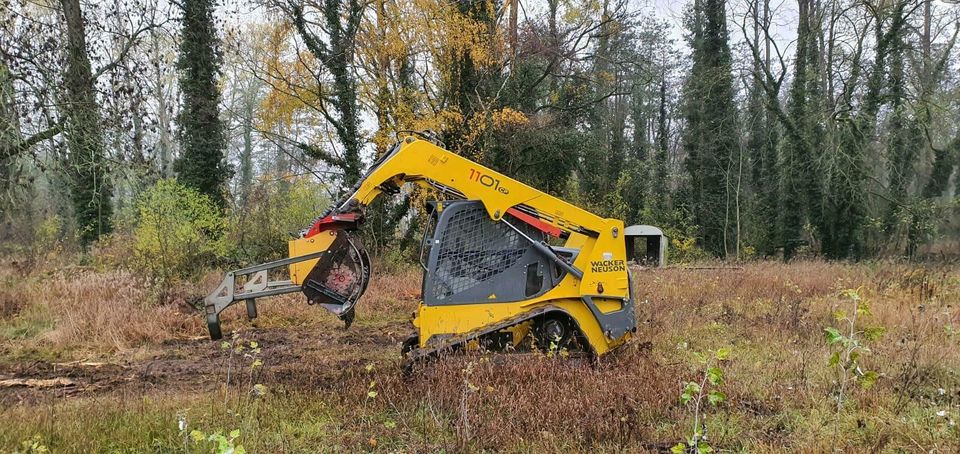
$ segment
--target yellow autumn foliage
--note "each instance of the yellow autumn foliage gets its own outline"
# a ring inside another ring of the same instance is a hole
[[[461,13],[456,4],[443,0],[374,0],[366,10],[357,35],[358,90],[358,102],[375,114],[377,125],[368,132],[377,152],[382,152],[396,140],[396,132],[406,130],[430,130],[439,132],[466,129],[465,142],[474,145],[490,127],[499,129],[526,124],[529,120],[523,113],[510,109],[477,112],[469,118],[444,99],[444,88],[452,83],[459,59],[468,56],[477,69],[505,64],[507,40],[503,29]],[[297,33],[287,20],[264,23],[255,39],[259,64],[264,69],[269,89],[262,100],[257,121],[257,128],[281,133],[295,123],[311,122],[320,125],[326,122],[321,113],[325,84],[321,62],[297,44]],[[495,13],[495,4],[489,0],[480,7]],[[405,83],[400,75],[404,69],[413,74]]]
[[[261,102],[257,124],[259,128],[270,131],[278,125],[292,125],[296,113],[320,102],[323,88],[318,84],[314,74],[314,68],[318,63],[313,55],[308,52],[295,52],[292,47],[294,30],[287,21],[265,25],[263,36],[259,37],[260,63],[265,70],[265,77],[271,88]]]
[[[529,119],[524,113],[508,107],[492,112],[492,118],[494,128],[498,129],[505,129],[510,127],[523,126],[529,123]]]

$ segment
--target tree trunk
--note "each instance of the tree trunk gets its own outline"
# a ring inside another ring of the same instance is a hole
[[[509,0],[509,7],[510,11],[509,18],[509,36],[511,55],[511,61],[515,60],[518,53],[518,12],[519,0]]]
[[[153,89],[153,95],[157,102],[158,156],[159,173],[161,178],[169,178],[173,176],[172,165],[174,145],[172,132],[170,127],[171,123],[170,108],[167,89],[168,82],[164,75],[165,62],[160,47],[159,37],[154,33],[151,38],[152,44],[152,56],[156,73]]]
[[[7,192],[12,185],[13,173],[13,163],[15,158],[12,154],[8,155],[2,150],[12,150],[19,145],[21,138],[19,120],[14,102],[14,95],[12,79],[9,69],[4,62],[0,59],[0,208],[6,208],[5,200]]]
[[[239,191],[240,201],[239,206],[246,207],[247,201],[253,186],[253,163],[252,159],[253,155],[253,116],[255,115],[257,100],[253,93],[244,93],[244,99],[242,125],[242,131],[243,147],[240,154],[239,183]]]
[[[62,107],[66,122],[66,131],[68,154],[65,164],[76,221],[81,244],[85,246],[111,230],[111,187],[105,161],[105,152],[100,122],[101,118],[95,94],[95,84],[86,47],[85,28],[79,0],[60,0],[67,30],[66,65],[64,76],[64,96]]]

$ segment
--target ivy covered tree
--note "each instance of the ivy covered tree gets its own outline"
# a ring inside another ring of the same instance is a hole
[[[319,65],[315,74],[332,77],[332,93],[317,96],[318,110],[333,129],[343,151],[338,154],[314,145],[302,143],[297,144],[307,155],[342,170],[344,187],[349,188],[359,180],[363,169],[360,153],[362,142],[360,127],[357,80],[354,71],[356,47],[356,39],[365,5],[357,0],[326,0],[315,3],[295,0],[288,2],[273,1],[288,17],[306,47]]]
[[[730,52],[726,22],[725,0],[697,0],[688,18],[688,26],[691,32],[690,41],[693,50],[691,71],[684,90],[684,107],[687,124],[683,134],[683,143],[687,156],[684,165],[689,178],[685,203],[699,229],[698,235],[704,248],[715,255],[724,256],[730,253],[734,241],[740,240],[729,232],[735,231],[735,207],[739,192],[736,182],[738,168],[736,161],[739,144]]]
[[[789,92],[788,111],[790,125],[783,154],[782,189],[780,204],[781,239],[783,243],[785,260],[791,258],[802,241],[803,226],[808,223],[825,231],[829,230],[824,224],[825,220],[822,214],[822,179],[816,177],[819,171],[816,166],[820,161],[821,138],[824,132],[819,122],[821,109],[818,87],[820,77],[818,65],[819,60],[817,43],[813,28],[813,1],[802,0],[799,4],[798,32],[794,80]]]
[[[182,95],[182,105],[178,118],[181,154],[173,166],[180,183],[210,197],[221,208],[225,206],[225,191],[230,172],[224,157],[226,144],[223,127],[218,113],[221,96],[218,80],[222,58],[214,17],[215,0],[184,0],[182,4],[182,34],[177,68],[180,72],[179,82]]]
[[[78,232],[81,244],[87,245],[111,230],[112,203],[110,198],[112,190],[106,164],[100,112],[96,98],[95,81],[87,49],[85,22],[78,0],[61,0],[67,35],[66,50],[66,68],[64,74],[63,111],[66,122],[65,134],[68,153],[63,165],[65,169]]]
[[[782,243],[779,237],[778,212],[780,171],[778,149],[780,140],[775,112],[767,106],[766,98],[771,95],[766,92],[763,68],[769,68],[771,63],[771,41],[761,36],[762,32],[770,23],[770,0],[752,0],[749,5],[748,16],[752,25],[752,30],[753,42],[761,46],[753,59],[746,95],[745,118],[743,127],[746,133],[745,147],[749,155],[750,169],[748,205],[748,231],[749,239],[758,254],[765,257],[773,256]],[[771,96],[778,97],[778,90],[773,88]]]

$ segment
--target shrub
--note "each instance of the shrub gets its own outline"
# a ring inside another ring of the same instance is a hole
[[[64,221],[61,216],[55,214],[47,217],[36,225],[33,238],[26,251],[25,261],[22,265],[23,271],[40,271],[48,268],[64,255],[63,228]]]
[[[108,235],[102,237],[90,247],[89,253],[92,265],[99,270],[134,270],[139,268],[140,263],[138,260],[136,252],[136,240],[132,232],[116,229]]]
[[[237,209],[230,218],[229,233],[229,244],[235,248],[230,255],[241,262],[260,262],[285,257],[287,253],[287,241],[291,240],[297,232],[306,227],[310,222],[331,204],[323,186],[306,179],[298,179],[291,183],[285,182],[263,183],[254,188],[244,206]]]
[[[154,277],[168,282],[172,279],[186,277],[214,264],[227,251],[224,236],[226,222],[216,205],[205,195],[179,184],[174,180],[162,180],[144,192],[137,201],[138,216],[134,233],[135,259],[140,267]]]

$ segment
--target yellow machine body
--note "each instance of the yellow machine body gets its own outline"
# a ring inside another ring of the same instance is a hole
[[[421,303],[418,308],[417,315],[413,322],[419,331],[421,348],[428,348],[434,346],[429,341],[437,336],[457,335],[462,336],[506,320],[510,320],[520,317],[538,307],[547,306],[560,310],[571,316],[594,352],[599,355],[603,355],[631,338],[631,334],[627,333],[616,339],[607,338],[595,317],[579,299],[549,299],[545,296],[529,301],[509,303],[456,305],[452,306],[427,306]],[[617,302],[608,301],[611,310],[619,310],[621,305]],[[514,343],[521,340],[514,338]]]
[[[630,339],[633,329],[611,336],[581,297],[589,294],[599,312],[606,314],[622,311],[627,303],[631,305],[623,220],[603,218],[446,150],[428,141],[410,137],[399,144],[399,149],[373,169],[360,184],[352,199],[365,206],[381,193],[385,182],[399,187],[406,183],[414,183],[429,189],[437,187],[437,183],[460,192],[465,199],[481,201],[492,221],[498,221],[512,208],[522,205],[535,209],[541,222],[568,234],[563,246],[581,250],[572,266],[584,272],[580,279],[569,272],[563,281],[543,295],[525,301],[431,306],[420,303],[413,323],[419,331],[419,347],[428,348],[450,339],[461,339],[511,320],[520,320],[537,309],[549,308],[564,312],[572,318],[594,352],[601,355]],[[629,318],[634,318],[631,307]]]
[[[299,238],[288,242],[289,257],[297,257],[306,256],[313,253],[327,250],[330,246],[337,235],[337,231],[328,231],[306,238]],[[289,275],[292,283],[298,285],[303,285],[306,278],[317,263],[319,259],[312,259],[294,263],[289,265]]]
[[[348,324],[353,320],[353,308],[369,281],[369,260],[358,239],[350,234],[363,219],[363,209],[384,192],[395,193],[408,183],[422,187],[428,195],[437,195],[434,214],[449,210],[451,217],[469,204],[472,225],[511,235],[514,249],[485,251],[493,263],[503,259],[501,253],[522,254],[534,261],[517,272],[518,259],[498,270],[498,280],[471,277],[469,273],[452,276],[465,282],[480,282],[444,302],[435,294],[427,298],[428,282],[453,268],[438,268],[442,272],[425,271],[423,300],[419,303],[413,323],[419,334],[404,346],[422,352],[434,352],[452,345],[465,345],[489,335],[511,336],[516,344],[531,330],[543,329],[544,320],[563,319],[594,354],[601,355],[626,342],[636,328],[627,262],[623,221],[601,217],[442,148],[430,141],[406,137],[376,162],[346,197],[316,220],[299,238],[288,242],[289,258],[229,272],[220,286],[205,299],[208,326],[214,339],[221,335],[219,313],[232,304],[245,300],[251,318],[256,316],[255,298],[302,291],[310,301],[331,310]],[[290,281],[269,281],[269,270],[287,267]],[[529,293],[521,279],[529,279],[530,266],[534,267],[534,279],[540,279],[536,292]],[[476,251],[463,251],[463,257],[475,257]],[[485,265],[471,265],[483,272]],[[538,240],[523,232],[535,232]],[[527,242],[517,250],[520,238]]]

